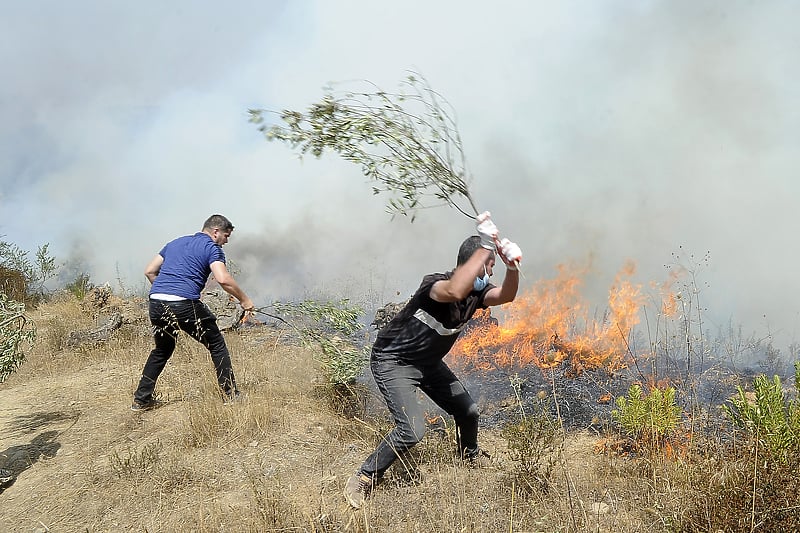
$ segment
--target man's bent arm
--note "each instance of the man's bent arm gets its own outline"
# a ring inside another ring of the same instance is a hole
[[[452,277],[448,280],[442,280],[438,281],[431,287],[430,296],[434,301],[445,303],[463,300],[471,292],[475,278],[479,275],[482,275],[486,262],[493,254],[490,250],[483,248],[478,248],[466,263],[456,268]]]
[[[225,263],[218,261],[211,263],[210,267],[215,279],[226,292],[238,299],[243,309],[248,310],[254,309],[254,304],[241,288],[227,269]]]
[[[156,255],[146,267],[144,273],[146,277],[150,282],[152,284],[157,276],[164,261],[164,258],[160,255]]]
[[[488,291],[484,298],[484,305],[491,306],[501,305],[513,301],[517,294],[519,282],[519,270],[507,269],[505,277],[500,287],[495,287]]]

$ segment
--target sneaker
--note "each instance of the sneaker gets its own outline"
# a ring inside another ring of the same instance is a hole
[[[142,412],[152,410],[164,406],[165,402],[156,399],[152,399],[146,402],[142,402],[135,400],[134,401],[131,406],[131,410],[135,412]]]
[[[356,473],[347,480],[344,491],[345,500],[355,509],[360,509],[371,491],[373,485],[372,478],[362,473]]]
[[[3,487],[14,479],[14,475],[12,471],[5,469],[0,469],[0,487]]]

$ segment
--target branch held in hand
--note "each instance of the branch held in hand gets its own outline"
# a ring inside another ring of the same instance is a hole
[[[367,81],[368,91],[338,91],[329,86],[320,101],[311,105],[306,112],[286,110],[279,113],[282,124],[270,123],[265,117],[273,112],[262,110],[250,110],[250,121],[256,124],[269,141],[283,141],[302,156],[309,153],[318,158],[326,151],[334,152],[344,159],[360,165],[363,173],[371,181],[374,194],[390,193],[387,209],[391,214],[411,215],[413,223],[417,210],[433,206],[429,202],[448,205],[472,219],[478,212],[468,188],[469,175],[460,136],[457,130],[452,109],[442,96],[432,90],[424,78],[411,73],[401,85],[399,94],[386,92]],[[472,214],[460,205],[459,201],[468,203]]]

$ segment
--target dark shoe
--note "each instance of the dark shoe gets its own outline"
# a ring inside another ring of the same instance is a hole
[[[371,477],[361,473],[356,473],[347,480],[344,491],[344,495],[348,503],[355,509],[360,509],[372,490],[373,482]]]
[[[226,405],[230,405],[243,402],[246,398],[244,394],[239,391],[235,391],[234,393],[230,394],[225,394],[223,404]]]
[[[12,471],[5,469],[0,469],[0,487],[3,487],[7,484],[14,480],[15,477]]]
[[[134,400],[131,406],[131,410],[135,412],[140,412],[149,411],[163,406],[166,402],[161,401],[156,399],[152,399],[147,402],[141,402]]]
[[[464,453],[463,460],[466,465],[475,468],[485,468],[491,466],[492,462],[490,454],[484,450],[479,448],[477,451],[470,453]]]

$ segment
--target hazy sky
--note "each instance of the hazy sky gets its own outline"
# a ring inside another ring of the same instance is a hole
[[[385,196],[373,196],[358,167],[330,157],[300,162],[287,146],[266,143],[247,118],[248,108],[303,109],[322,95],[322,86],[331,81],[366,79],[393,90],[411,69],[418,71],[454,106],[474,181],[470,187],[481,209],[491,210],[502,233],[520,244],[524,253],[525,286],[552,276],[560,263],[591,264],[586,290],[599,307],[615,273],[630,259],[638,265],[636,279],[643,283],[666,281],[674,252],[696,272],[712,324],[741,323],[749,330],[795,337],[800,331],[795,235],[800,167],[800,41],[796,27],[800,4],[788,1],[569,1],[429,2],[321,1],[48,1],[4,2],[0,24],[0,235],[28,250],[47,242],[56,257],[90,273],[94,282],[143,286],[142,268],[169,238],[197,231],[208,214],[224,213],[237,225],[226,254],[242,270],[238,278],[258,303],[322,292],[382,302],[407,297],[424,273],[452,268],[458,243],[474,228],[469,220],[446,206],[426,211],[413,223],[384,213]]]

